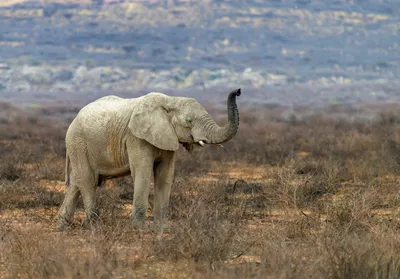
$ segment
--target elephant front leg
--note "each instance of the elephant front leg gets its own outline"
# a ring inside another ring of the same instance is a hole
[[[143,229],[144,227],[144,223],[146,215],[148,208],[148,200],[150,184],[153,171],[152,168],[152,162],[142,162],[139,164],[135,165],[134,170],[134,186],[134,195],[132,209],[132,218],[133,224],[136,228]]]
[[[167,215],[169,202],[170,198],[171,186],[173,182],[174,170],[174,161],[175,153],[171,151],[170,157],[166,158],[161,162],[155,166],[154,171],[155,184],[154,207],[154,225],[156,229],[162,232],[167,225]]]

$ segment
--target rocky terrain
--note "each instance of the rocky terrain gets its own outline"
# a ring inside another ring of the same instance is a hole
[[[249,104],[273,105],[277,104],[292,106],[298,105],[357,104],[361,102],[396,101],[399,97],[400,52],[398,40],[400,33],[400,4],[396,1],[354,1],[346,0],[330,1],[308,0],[286,1],[176,1],[130,1],[126,0],[86,1],[66,1],[6,0],[0,6],[0,98],[15,102],[40,102],[50,99],[68,99],[85,101],[110,92],[133,96],[150,91],[160,91],[168,93],[195,96],[205,101],[220,102],[226,90],[235,87],[246,88]]]

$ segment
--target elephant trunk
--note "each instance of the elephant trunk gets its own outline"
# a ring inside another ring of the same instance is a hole
[[[208,139],[207,143],[218,144],[223,143],[231,139],[237,132],[239,124],[239,114],[236,103],[236,97],[241,95],[241,89],[236,89],[230,93],[227,100],[227,104],[228,122],[225,126],[221,127],[216,124],[215,122],[208,114],[204,116],[203,121],[203,126],[206,131]]]

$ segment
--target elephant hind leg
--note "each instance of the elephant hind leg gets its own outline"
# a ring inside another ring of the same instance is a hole
[[[83,200],[87,221],[91,221],[93,219],[98,216],[96,201],[96,193],[97,187],[99,180],[99,176],[92,169],[87,160],[82,160],[82,157],[81,160],[75,162],[72,169],[72,178],[73,182],[79,190]]]
[[[66,193],[64,200],[59,212],[59,230],[64,230],[66,226],[68,226],[72,221],[74,214],[78,197],[79,197],[79,189],[75,186],[77,185],[69,185],[71,186],[67,186]]]
[[[97,182],[94,175],[90,173],[85,174],[85,178],[80,181],[82,182],[78,184],[78,187],[81,193],[83,200],[87,221],[91,221],[97,218],[98,216],[98,211],[96,202],[96,198]]]

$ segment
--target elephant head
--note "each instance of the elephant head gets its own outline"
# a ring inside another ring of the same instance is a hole
[[[236,134],[239,124],[239,115],[236,103],[236,97],[241,95],[241,89],[237,89],[229,93],[227,103],[228,122],[225,126],[219,127],[203,107],[194,98],[174,97],[170,97],[160,93],[151,93],[135,100],[135,106],[129,122],[129,127],[133,135],[144,140],[161,149],[175,151],[179,148],[179,143],[183,145],[188,151],[192,151],[194,145],[203,146],[206,144],[220,144],[229,140]]]

